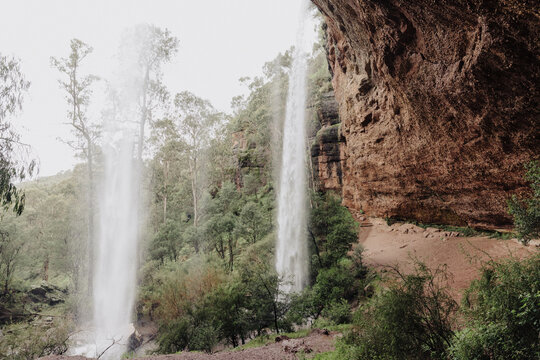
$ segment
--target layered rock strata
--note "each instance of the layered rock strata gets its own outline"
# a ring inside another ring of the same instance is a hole
[[[343,182],[343,169],[346,163],[345,154],[345,142],[340,130],[340,123],[338,111],[338,105],[334,97],[334,92],[328,92],[322,96],[316,107],[316,113],[321,125],[311,145],[311,152],[313,171],[313,176],[316,181],[317,188],[324,191],[331,190],[341,194]]]

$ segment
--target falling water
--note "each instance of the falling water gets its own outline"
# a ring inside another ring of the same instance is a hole
[[[135,151],[135,136],[126,129],[111,131],[109,145],[104,147],[105,166],[102,205],[99,219],[100,227],[98,242],[98,255],[96,263],[94,281],[94,321],[99,335],[110,342],[114,341],[120,344],[117,351],[125,351],[127,340],[131,332],[131,316],[135,294],[137,253],[137,244],[139,224],[138,213],[138,195],[139,187],[138,164],[134,157]]]
[[[74,354],[96,357],[103,353],[102,359],[119,359],[127,349],[128,338],[133,331],[131,317],[135,295],[137,254],[137,244],[139,224],[138,198],[139,184],[138,163],[135,159],[135,133],[126,129],[118,128],[119,123],[106,124],[103,144],[104,170],[101,191],[99,222],[99,232],[97,238],[97,251],[93,287],[93,328],[85,337],[80,345],[71,351]]]
[[[287,293],[301,291],[306,283],[308,274],[307,263],[306,222],[306,139],[305,128],[307,53],[311,50],[312,42],[309,36],[308,1],[303,0],[301,6],[300,17],[290,77],[283,134],[283,146],[278,201],[278,235],[276,253],[276,269],[279,275],[286,281],[281,290]]]

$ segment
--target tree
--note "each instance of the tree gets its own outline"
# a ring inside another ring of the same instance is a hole
[[[271,228],[271,220],[270,218],[271,212],[263,207],[263,205],[258,202],[252,201],[248,201],[242,208],[239,215],[239,223],[237,227],[237,233],[251,243],[255,243],[268,233]]]
[[[20,216],[24,208],[24,193],[19,190],[13,183],[17,180],[23,180],[27,175],[31,176],[35,168],[35,161],[26,162],[16,157],[23,157],[24,153],[28,151],[28,146],[20,142],[19,136],[12,128],[10,123],[6,121],[6,117],[14,113],[22,108],[23,98],[30,85],[26,80],[20,69],[20,65],[18,60],[0,55],[0,202],[5,210],[12,206],[14,211]]]
[[[122,66],[132,72],[135,68],[135,73],[127,74],[126,78],[132,79],[130,83],[126,84],[129,88],[135,87],[138,106],[139,118],[138,123],[139,129],[138,152],[138,158],[142,167],[142,160],[145,143],[145,130],[148,122],[152,121],[154,108],[163,102],[168,98],[168,93],[163,85],[161,69],[162,65],[169,62],[178,50],[179,40],[172,35],[168,29],[163,30],[157,26],[145,24],[140,24],[133,28],[124,38],[120,48],[121,57],[126,64]],[[135,64],[131,64],[135,58]]]
[[[13,236],[7,230],[0,230],[0,278],[2,281],[2,295],[8,295],[12,278],[15,271],[16,263],[23,245],[23,243],[15,240]]]
[[[183,144],[188,166],[188,177],[190,182],[193,211],[193,226],[197,229],[199,225],[200,215],[200,203],[203,191],[203,185],[202,177],[204,156],[210,145],[212,139],[217,131],[217,127],[223,118],[223,114],[215,110],[209,101],[200,98],[189,92],[182,92],[175,96],[173,109],[169,117],[173,121],[178,138]],[[199,245],[197,241],[194,245],[197,253],[199,250]]]
[[[94,240],[94,216],[95,212],[94,207],[94,164],[95,142],[99,135],[99,128],[91,122],[87,116],[87,110],[92,92],[92,85],[98,78],[93,75],[80,76],[81,64],[86,57],[93,51],[92,47],[77,39],[72,39],[70,43],[71,52],[68,58],[59,58],[51,57],[51,64],[63,75],[67,77],[67,81],[63,80],[59,80],[60,86],[67,93],[66,98],[69,106],[68,113],[68,117],[75,136],[75,140],[66,142],[73,148],[80,152],[87,164],[88,188],[88,251],[89,273],[88,289],[90,293],[92,283],[91,278],[93,271],[94,248],[93,244]]]
[[[514,224],[520,238],[526,244],[532,239],[540,236],[540,163],[537,161],[532,161],[526,165],[527,171],[525,177],[530,183],[532,191],[532,196],[525,198],[519,198],[515,195],[508,201],[509,209],[509,213],[514,216]]]
[[[188,167],[184,155],[184,144],[178,137],[179,135],[172,121],[168,119],[162,119],[154,123],[152,134],[150,141],[154,148],[154,156],[150,164],[155,194],[155,201],[157,205],[161,200],[161,214],[156,215],[156,228],[162,223],[166,222],[168,218],[170,205],[169,200],[178,187],[184,187],[185,177],[182,176],[182,170]]]

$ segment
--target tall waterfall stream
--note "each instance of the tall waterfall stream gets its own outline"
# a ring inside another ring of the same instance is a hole
[[[278,200],[278,234],[276,250],[276,270],[285,282],[281,290],[287,293],[301,291],[305,285],[308,277],[306,233],[306,195],[307,191],[306,174],[306,144],[305,121],[307,89],[306,75],[308,66],[307,55],[311,50],[314,38],[310,33],[314,33],[314,27],[309,17],[308,1],[303,1],[301,7],[296,42],[293,55],[292,67],[289,79],[289,84],[286,108],[286,114],[283,131],[283,144]]]

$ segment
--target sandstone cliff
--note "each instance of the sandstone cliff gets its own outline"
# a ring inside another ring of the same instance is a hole
[[[323,94],[319,103],[316,107],[316,113],[321,125],[311,146],[311,153],[314,179],[316,179],[316,187],[323,190],[331,190],[341,194],[343,183],[343,168],[346,162],[345,153],[345,146],[344,139],[340,130],[340,121],[338,113],[338,105],[334,97],[333,91]]]
[[[328,56],[341,123],[339,131],[343,139],[341,173],[344,204],[353,210],[361,210],[375,216],[391,216],[435,222],[493,228],[508,226],[512,222],[506,211],[506,199],[513,193],[526,191],[526,184],[522,181],[523,163],[539,156],[540,82],[540,14],[538,1],[512,0],[438,0],[312,0],[323,13],[327,26]]]

